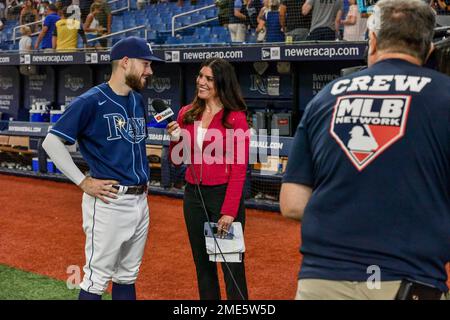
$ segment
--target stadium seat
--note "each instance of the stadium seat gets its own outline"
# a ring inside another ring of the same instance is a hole
[[[157,32],[154,30],[150,30],[152,31],[148,31],[147,34],[147,39],[151,41],[156,41],[158,37],[157,36]]]
[[[181,39],[177,37],[174,37],[170,36],[170,38],[169,36],[165,42],[167,44],[179,44],[181,43]]]

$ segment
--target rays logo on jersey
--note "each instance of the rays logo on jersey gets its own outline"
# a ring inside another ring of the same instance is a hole
[[[118,113],[104,114],[103,117],[107,119],[109,131],[109,135],[106,140],[110,141],[115,140],[123,138],[129,142],[135,144],[140,142],[146,138],[146,134],[145,127],[146,123],[144,118],[130,118],[126,119],[122,114]]]
[[[335,106],[330,129],[330,133],[340,146],[356,168],[361,171],[384,151],[403,136],[405,131],[411,97],[407,95],[348,95],[339,97]]]

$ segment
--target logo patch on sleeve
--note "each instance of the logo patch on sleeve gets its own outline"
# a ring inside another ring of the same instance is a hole
[[[383,152],[398,140],[403,137],[405,130],[411,100],[411,96],[407,95],[350,95],[339,97],[335,106],[330,129],[330,133],[345,153],[356,168],[361,171]]]

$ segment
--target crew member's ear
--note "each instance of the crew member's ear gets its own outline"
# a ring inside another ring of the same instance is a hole
[[[377,50],[376,51],[377,41],[377,37],[374,31],[369,31],[369,50],[368,52],[369,56],[375,54]]]
[[[432,44],[431,42],[429,50],[425,59],[423,63],[424,65],[427,62],[431,55],[434,51],[436,48],[433,42]]]
[[[368,66],[370,66],[376,62],[377,48],[377,37],[374,31],[369,31],[369,37],[368,50],[368,54],[367,58]]]

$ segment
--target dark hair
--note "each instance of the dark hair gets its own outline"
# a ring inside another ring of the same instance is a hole
[[[48,6],[48,10],[50,10],[56,12],[58,10],[55,4],[49,4]]]
[[[68,6],[65,6],[61,8],[61,13],[64,18],[68,18],[69,17],[71,13],[67,12],[68,8]]]
[[[230,63],[222,59],[214,58],[206,61],[201,65],[200,70],[204,67],[208,67],[212,69],[214,80],[214,85],[219,98],[224,107],[224,111],[222,119],[222,125],[226,128],[231,128],[231,125],[227,121],[228,116],[231,111],[246,111],[247,109],[246,105],[242,96],[240,88],[234,68]],[[192,108],[187,112],[185,114],[182,120],[184,124],[192,123],[200,118],[206,107],[206,102],[202,99],[198,98],[198,88],[195,92],[195,97],[192,103]]]
[[[381,27],[377,34],[377,47],[381,50],[388,50],[412,55],[424,62],[428,54],[433,37],[435,24],[435,15],[430,6],[422,1],[416,0],[381,0],[375,5],[381,9]]]

